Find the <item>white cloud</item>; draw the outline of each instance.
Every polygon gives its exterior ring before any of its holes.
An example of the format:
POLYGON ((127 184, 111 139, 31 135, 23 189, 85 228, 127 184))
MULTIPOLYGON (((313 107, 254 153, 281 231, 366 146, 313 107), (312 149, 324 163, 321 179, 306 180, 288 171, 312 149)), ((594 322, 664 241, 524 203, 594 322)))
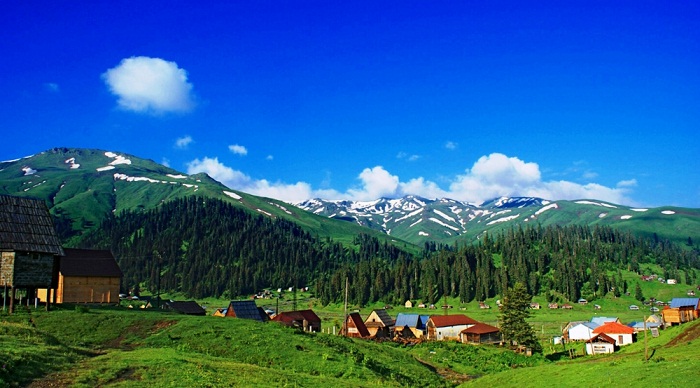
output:
POLYGON ((359 185, 342 192, 333 189, 315 190, 307 182, 287 183, 253 179, 242 172, 235 170, 220 163, 217 158, 196 159, 188 164, 188 173, 204 172, 231 188, 257 195, 274 198, 293 203, 316 197, 327 199, 346 199, 364 201, 387 197, 393 198, 411 194, 431 198, 449 198, 478 204, 490 199, 502 196, 530 196, 553 200, 595 199, 623 205, 635 205, 629 197, 631 187, 636 186, 636 179, 621 181, 615 188, 607 187, 596 183, 580 184, 568 181, 542 181, 538 164, 497 153, 480 157, 464 174, 456 176, 449 181, 449 187, 446 191, 436 183, 422 177, 412 178, 405 182, 381 166, 366 168, 358 175, 359 185))
POLYGON ((235 154, 243 156, 247 155, 248 151, 246 147, 236 144, 232 145, 230 145, 228 146, 229 150, 235 154))
POLYGON ((445 148, 449 150, 453 150, 457 148, 458 147, 458 143, 451 141, 447 141, 445 144, 445 148))
POLYGON ((161 162, 162 165, 166 167, 170 167, 170 160, 166 158, 163 158, 161 162))
POLYGON ((193 142, 193 138, 191 136, 187 135, 188 136, 181 137, 177 139, 176 140, 175 144, 175 148, 181 149, 185 149, 186 148, 193 142))
POLYGON ((102 76, 110 91, 118 97, 118 104, 122 109, 143 113, 188 112, 194 105, 192 94, 192 84, 188 83, 187 72, 179 67, 175 62, 166 61, 162 59, 139 56, 123 59, 119 65, 106 71, 102 76))
POLYGON ((271 161, 274 159, 273 155, 267 155, 266 160, 271 161))
POLYGON ((617 187, 619 188, 630 187, 636 187, 637 185, 637 180, 635 179, 632 179, 628 180, 623 180, 617 183, 617 187))

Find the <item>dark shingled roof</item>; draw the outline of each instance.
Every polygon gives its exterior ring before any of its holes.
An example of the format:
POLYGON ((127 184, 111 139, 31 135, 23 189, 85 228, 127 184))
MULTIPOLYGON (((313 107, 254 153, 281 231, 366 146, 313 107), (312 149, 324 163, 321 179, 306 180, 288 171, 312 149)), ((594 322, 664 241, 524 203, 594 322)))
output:
POLYGON ((42 253, 48 253, 63 257, 64 253, 55 229, 52 218, 45 203, 37 199, 0 195, 0 251, 20 251, 42 253))
POLYGON ((121 277, 122 273, 115 259, 109 250, 98 250, 80 249, 64 248, 65 256, 60 259, 60 271, 63 276, 81 276, 104 277, 121 277))
POLYGON ((228 309, 228 315, 232 315, 237 318, 250 319, 263 322, 269 320, 268 315, 262 309, 257 307, 256 303, 252 300, 236 300, 230 302, 228 309))
POLYGON ((206 311, 197 302, 193 301, 170 301, 165 304, 173 310, 184 314, 191 315, 206 315, 206 311))

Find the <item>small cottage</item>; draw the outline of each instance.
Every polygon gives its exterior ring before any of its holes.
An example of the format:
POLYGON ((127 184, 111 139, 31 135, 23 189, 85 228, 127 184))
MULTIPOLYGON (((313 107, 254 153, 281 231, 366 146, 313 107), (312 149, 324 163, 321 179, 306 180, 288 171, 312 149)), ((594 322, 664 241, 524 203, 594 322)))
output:
POLYGON ((500 344, 504 342, 501 334, 499 328, 483 323, 479 322, 460 332, 460 340, 462 343, 477 344, 500 344))
MULTIPOLYGON (((55 291, 55 295, 50 295, 52 303, 118 303, 122 272, 110 250, 75 249, 64 248, 65 255, 60 260, 59 268, 58 285, 55 291)), ((38 295, 41 300, 47 300, 47 289, 40 289, 38 295)))
POLYGON ((225 315, 227 317, 231 317, 254 320, 262 322, 268 321, 269 317, 262 308, 257 306, 254 300, 236 300, 230 302, 225 315))
POLYGON ((594 337, 593 330, 601 325, 593 322, 582 322, 568 329, 567 340, 570 341, 587 341, 594 337))
POLYGON ((392 328, 395 324, 395 320, 389 316, 388 312, 384 309, 374 309, 365 320, 364 322, 370 334, 370 336, 380 338, 390 338, 392 328))
POLYGON ((691 321, 700 318, 700 298, 673 298, 667 307, 666 305, 662 311, 663 320, 666 325, 676 325, 691 321))
POLYGON ((455 315, 434 315, 429 318, 427 325, 427 338, 431 340, 460 340, 460 333, 464 330, 480 322, 461 314, 457 314, 455 315))
POLYGON ((406 338, 406 339, 413 338, 419 339, 425 335, 426 325, 430 317, 426 315, 399 313, 394 323, 393 332, 395 337, 406 338))
MULTIPOLYGON (((53 220, 45 203, 37 199, 0 195, 0 286, 10 289, 9 314, 14 313, 14 302, 16 298, 16 290, 19 288, 27 290, 27 301, 33 301, 38 289, 56 290, 58 281, 59 259, 64 253, 54 227, 53 220)), ((46 300, 46 309, 49 309, 50 302, 46 300)))
POLYGON ((361 317, 358 312, 354 312, 348 315, 342 329, 341 327, 340 335, 356 338, 369 338, 370 334, 361 317))
POLYGON ((206 310, 195 301, 172 301, 172 300, 165 303, 165 307, 170 310, 181 314, 202 316, 206 315, 206 310))
POLYGON ((405 308, 413 308, 413 304, 411 300, 406 300, 405 305, 404 303, 405 308))
POLYGON ((616 341, 608 335, 602 333, 597 335, 586 341, 586 352, 588 355, 605 354, 612 353, 615 351, 616 345, 615 346, 616 341))
POLYGON ((274 316, 271 320, 290 327, 298 328, 301 330, 309 332, 321 332, 321 320, 313 310, 308 309, 306 310, 301 310, 285 312, 282 312, 274 316))
POLYGON ((615 340, 615 346, 621 346, 628 345, 634 342, 636 334, 633 329, 618 322, 607 322, 593 330, 593 334, 604 334, 615 340))

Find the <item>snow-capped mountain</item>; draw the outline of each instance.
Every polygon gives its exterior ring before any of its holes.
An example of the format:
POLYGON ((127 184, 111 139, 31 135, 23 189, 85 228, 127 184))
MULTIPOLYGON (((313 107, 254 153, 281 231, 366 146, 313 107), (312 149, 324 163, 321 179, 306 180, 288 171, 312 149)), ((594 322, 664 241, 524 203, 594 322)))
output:
POLYGON ((503 197, 488 201, 480 205, 445 198, 432 200, 415 196, 407 196, 402 198, 394 199, 384 198, 368 202, 340 201, 313 199, 298 203, 297 206, 310 212, 332 218, 351 221, 408 241, 427 240, 440 240, 486 229, 493 225, 523 217, 531 217, 534 212, 550 204, 550 202, 539 198, 523 197, 503 197))

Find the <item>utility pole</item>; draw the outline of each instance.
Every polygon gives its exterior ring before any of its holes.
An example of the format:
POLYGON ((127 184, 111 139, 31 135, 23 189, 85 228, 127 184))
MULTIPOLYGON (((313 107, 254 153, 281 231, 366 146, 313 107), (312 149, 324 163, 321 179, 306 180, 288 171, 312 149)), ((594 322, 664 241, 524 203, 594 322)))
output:
POLYGON ((347 312, 348 296, 348 281, 349 283, 348 277, 346 277, 345 292, 344 314, 343 331, 344 334, 347 338, 347 320, 348 316, 347 312))
POLYGON ((645 362, 648 362, 649 357, 648 356, 648 350, 647 331, 646 316, 644 316, 644 335, 645 353, 645 362))

